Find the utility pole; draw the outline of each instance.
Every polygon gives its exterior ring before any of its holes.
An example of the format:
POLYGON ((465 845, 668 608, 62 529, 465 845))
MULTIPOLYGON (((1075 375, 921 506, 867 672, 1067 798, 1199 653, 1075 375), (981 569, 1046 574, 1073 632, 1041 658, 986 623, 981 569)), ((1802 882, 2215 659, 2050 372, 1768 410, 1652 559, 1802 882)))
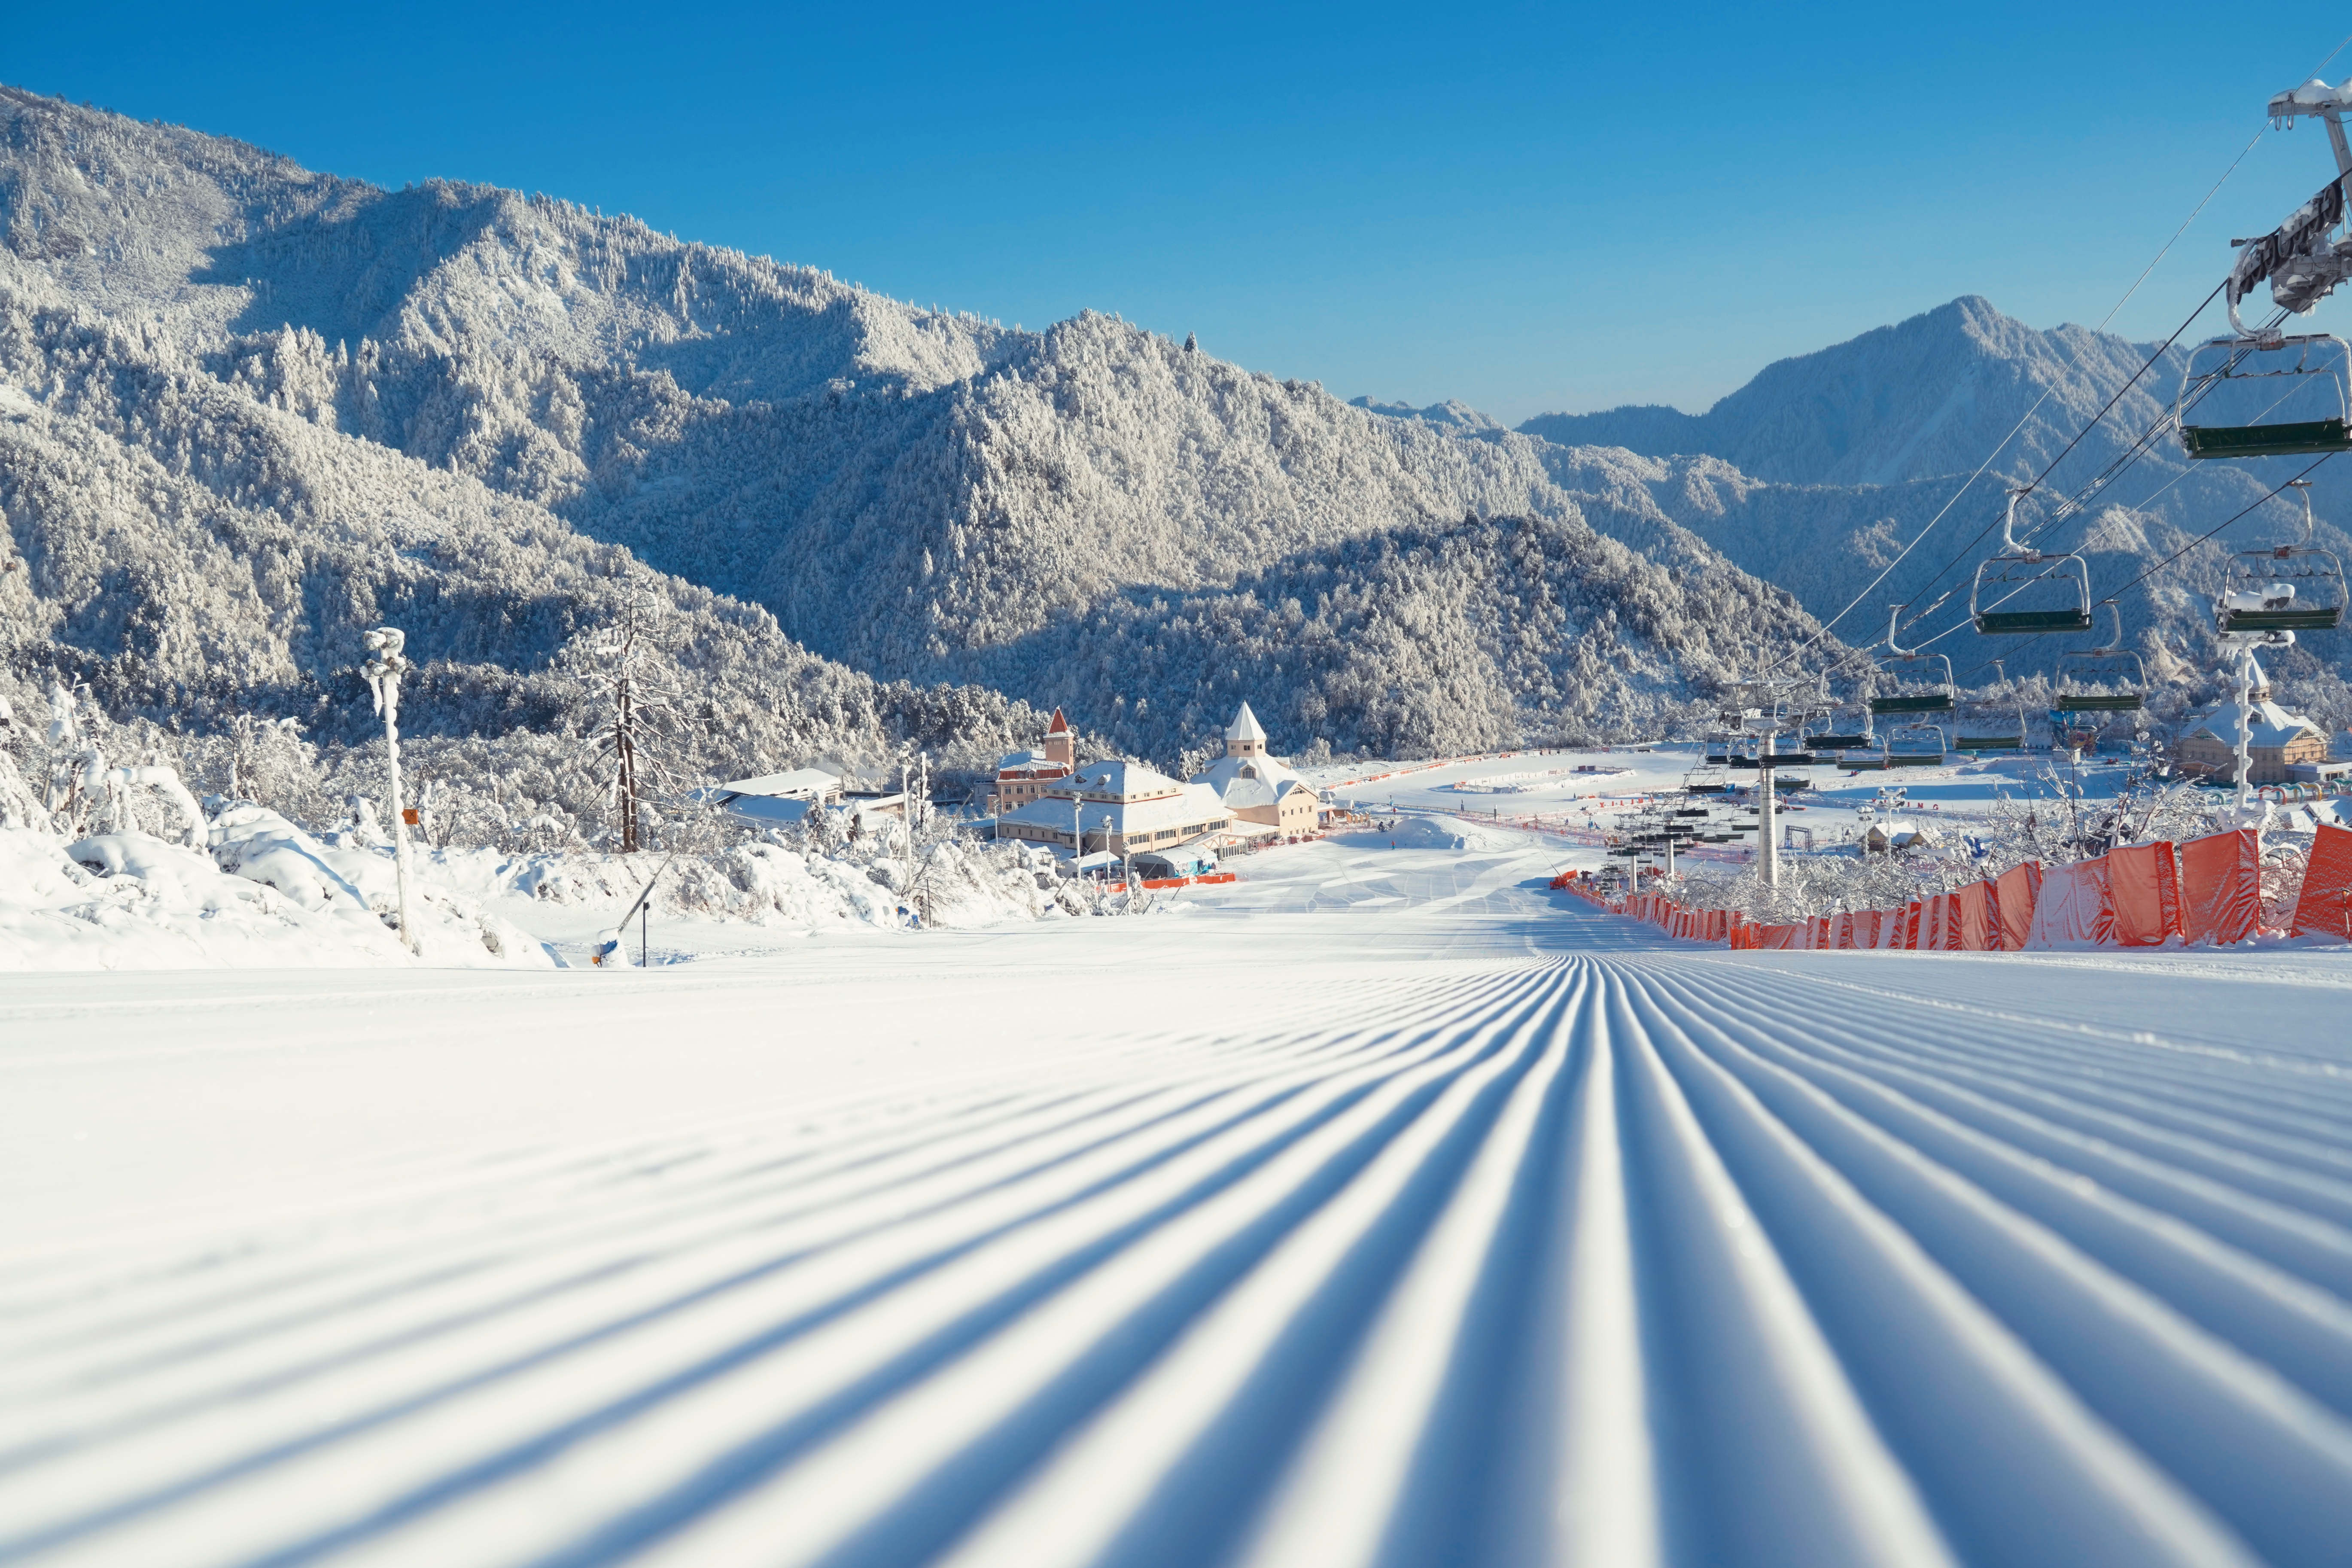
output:
POLYGON ((413 954, 420 951, 410 922, 408 899, 410 848, 402 795, 397 725, 400 678, 414 667, 404 658, 404 634, 396 628, 380 627, 363 634, 371 656, 362 670, 370 686, 375 709, 384 719, 387 745, 390 808, 394 836, 400 940, 413 954))

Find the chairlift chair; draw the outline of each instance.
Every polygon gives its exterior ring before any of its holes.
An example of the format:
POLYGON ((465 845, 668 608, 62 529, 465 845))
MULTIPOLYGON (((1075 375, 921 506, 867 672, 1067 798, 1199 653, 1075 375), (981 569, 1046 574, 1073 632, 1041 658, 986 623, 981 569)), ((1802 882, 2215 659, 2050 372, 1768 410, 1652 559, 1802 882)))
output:
POLYGON ((2065 652, 2059 657, 2054 709, 2061 713, 2137 711, 2144 707, 2147 680, 2144 663, 2138 655, 2124 648, 2118 602, 2111 597, 2102 602, 2113 614, 2114 633, 2106 645, 2065 652))
POLYGON ((1886 737, 1886 765, 1891 768, 1939 768, 1943 766, 1945 754, 1952 749, 1941 724, 1907 724, 1886 737))
POLYGON ((2011 703, 2005 707, 1993 703, 1972 704, 1956 736, 1958 751, 1973 752, 2024 750, 2026 724, 2021 696, 2006 676, 2002 660, 1993 662, 2001 685, 2009 689, 2011 703))
POLYGON ((2335 334, 2248 334, 2212 339, 2192 350, 2176 399, 2175 415, 2183 448, 2191 458, 2246 458, 2273 456, 2306 456, 2352 450, 2352 349, 2335 334), (2201 408, 2213 422, 2191 424, 2189 416, 2201 408))
POLYGON ((2343 565, 2336 554, 2312 544, 2315 524, 2311 509, 2309 480, 2289 481, 2302 492, 2305 525, 2303 542, 2241 552, 2231 558, 2216 607, 2219 628, 2224 635, 2338 629, 2342 618, 2347 591, 2343 565))
POLYGON ((2012 489, 2010 494, 2000 549, 1979 566, 1971 590, 1970 614, 1979 636, 2030 635, 2090 630, 2092 624, 2088 566, 2079 554, 2045 552, 2014 540, 2016 505, 2025 492, 2012 489))
POLYGON ((1878 662, 1879 675, 1896 683, 1895 692, 1871 696, 1866 705, 1873 717, 1948 712, 1955 708, 1952 669, 1948 656, 1922 654, 1902 649, 1895 640, 1903 604, 1890 608, 1890 626, 1887 641, 1889 656, 1878 662))
POLYGON ((1874 748, 1876 742, 1870 722, 1869 710, 1865 704, 1857 715, 1863 726, 1858 730, 1843 727, 1832 728, 1826 727, 1820 732, 1806 737, 1809 749, 1817 752, 1840 752, 1874 748))

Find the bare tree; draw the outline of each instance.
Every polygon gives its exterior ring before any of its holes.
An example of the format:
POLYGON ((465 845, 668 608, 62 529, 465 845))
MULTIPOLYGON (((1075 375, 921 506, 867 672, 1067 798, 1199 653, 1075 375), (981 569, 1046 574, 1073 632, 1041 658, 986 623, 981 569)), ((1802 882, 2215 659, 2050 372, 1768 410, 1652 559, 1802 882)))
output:
POLYGON ((663 603, 640 583, 625 588, 612 623, 593 643, 583 679, 596 699, 596 716, 589 735, 592 768, 611 811, 621 853, 632 854, 647 845, 649 819, 657 819, 659 804, 677 795, 682 781, 676 763, 692 727, 691 711, 670 672, 664 645, 663 603))

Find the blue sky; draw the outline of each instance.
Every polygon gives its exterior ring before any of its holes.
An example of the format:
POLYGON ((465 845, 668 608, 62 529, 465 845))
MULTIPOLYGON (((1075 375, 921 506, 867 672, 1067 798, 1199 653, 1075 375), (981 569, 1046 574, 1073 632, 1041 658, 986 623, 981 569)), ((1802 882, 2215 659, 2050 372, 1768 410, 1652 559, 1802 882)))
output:
MULTIPOLYGON (((1038 326, 1087 307, 1113 311, 1254 368, 1389 400, 1458 397, 1505 419, 1654 400, 1698 410, 1766 364, 1973 292, 2037 326, 2098 321, 2259 128, 2267 94, 2311 75, 2352 20, 2168 4, 1665 7, 1619 3, 1594 6, 1118 6, 98 5, 26 7, 0 46, 0 80, 258 142, 316 167, 393 184, 438 174, 554 193, 696 238, 814 265, 897 296, 1038 326)), ((2264 232, 2332 172, 2321 132, 2268 134, 2115 325, 2137 338, 2163 336, 2227 268, 2229 237, 2264 232)))

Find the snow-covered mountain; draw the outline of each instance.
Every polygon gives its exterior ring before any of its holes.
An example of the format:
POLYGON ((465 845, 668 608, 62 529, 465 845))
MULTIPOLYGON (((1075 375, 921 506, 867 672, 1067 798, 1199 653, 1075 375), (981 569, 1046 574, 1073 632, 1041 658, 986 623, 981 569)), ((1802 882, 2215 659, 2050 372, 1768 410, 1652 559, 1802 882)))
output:
MULTIPOLYGON (((1819 352, 1774 363, 1698 416, 1663 406, 1626 406, 1590 415, 1538 415, 1518 428, 1559 445, 1620 447, 1649 456, 1712 455, 1757 479, 1796 485, 1885 486, 1920 477, 1969 473, 2022 419, 2026 426, 2004 450, 1998 472, 2021 475, 2039 470, 2145 363, 2153 347, 2069 324, 2043 332, 2002 314, 1988 300, 1971 295, 1819 352)), ((2138 380, 2082 455, 2103 464, 2158 415, 2179 382, 2183 354, 2177 346, 2138 380)))
MULTIPOLYGON (((2299 510, 2262 498, 2309 459, 2192 464, 2168 433, 2136 451, 2139 437, 2168 410, 2182 378, 2186 352, 2177 345, 2147 365, 2154 346, 2072 326, 2037 331, 1972 296, 1821 352, 1773 363, 1700 416, 1654 406, 1536 417, 1519 428, 1546 441, 1545 468, 1595 526, 1664 561, 1685 535, 1793 594, 1819 617, 1841 611, 1921 528, 1960 495, 1937 532, 1836 628, 1851 643, 1883 635, 1887 603, 1946 601, 1927 625, 1937 631, 1965 617, 1967 574, 1997 540, 2005 485, 2036 475, 2064 454, 2020 518, 2034 529, 2069 495, 2092 496, 2040 541, 2085 554, 2097 593, 2118 592, 2128 637, 2158 668, 2173 669, 2185 690, 2203 694, 2217 661, 2204 602, 2229 552, 2292 538, 2299 531, 2299 510), (2249 507, 2254 510, 2156 577, 2134 584, 2142 572, 2249 507), (1962 481, 1999 447, 1991 468, 1962 495, 1962 481), (2113 396, 2114 410, 2067 449, 2113 396)), ((2340 637, 2313 637, 2278 665, 2319 715, 2340 723, 2352 717, 2352 651, 2340 637)), ((1964 633, 1947 643, 1958 667, 1990 679, 1989 659, 2005 657, 2012 672, 2047 672, 2063 641, 1986 641, 1964 633)), ((2321 542, 2352 556, 2352 465, 2326 464, 2313 474, 2321 542)))
MULTIPOLYGON (((1528 437, 1351 408, 1313 385, 1255 374, 1098 313, 1034 333, 883 298, 814 270, 685 243, 546 197, 437 182, 394 192, 317 174, 244 144, 11 92, 0 100, 0 290, 15 329, 5 374, 45 420, 110 399, 127 453, 310 540, 294 492, 370 520, 403 552, 422 489, 452 496, 586 562, 614 545, 740 615, 762 606, 791 640, 885 681, 972 683, 1075 709, 1121 745, 1173 752, 1248 695, 1286 742, 1439 749, 1496 743, 1531 729, 1643 730, 1664 721, 1752 652, 1807 628, 1784 598, 1703 549, 1668 569, 1591 529, 1528 437), (268 432, 269 456, 228 464, 184 432, 157 432, 124 389, 171 380, 221 420, 268 432)), ((452 583, 450 642, 494 652, 527 571, 465 583, 502 607, 474 618, 452 583)), ((41 585, 71 483, 28 483, 12 518, 41 585)), ((142 535, 165 521, 132 485, 106 526, 142 535)), ((373 580, 320 591, 298 569, 299 600, 314 606, 377 594, 373 580)), ((51 637, 81 636, 57 584, 40 590, 51 637)), ((218 574, 267 573, 218 530, 218 574)), ((341 654, 322 644, 289 657, 317 680, 341 654)), ((82 652, 114 659, 121 649, 94 637, 82 652)), ((510 674, 549 657, 538 637, 510 674)))

